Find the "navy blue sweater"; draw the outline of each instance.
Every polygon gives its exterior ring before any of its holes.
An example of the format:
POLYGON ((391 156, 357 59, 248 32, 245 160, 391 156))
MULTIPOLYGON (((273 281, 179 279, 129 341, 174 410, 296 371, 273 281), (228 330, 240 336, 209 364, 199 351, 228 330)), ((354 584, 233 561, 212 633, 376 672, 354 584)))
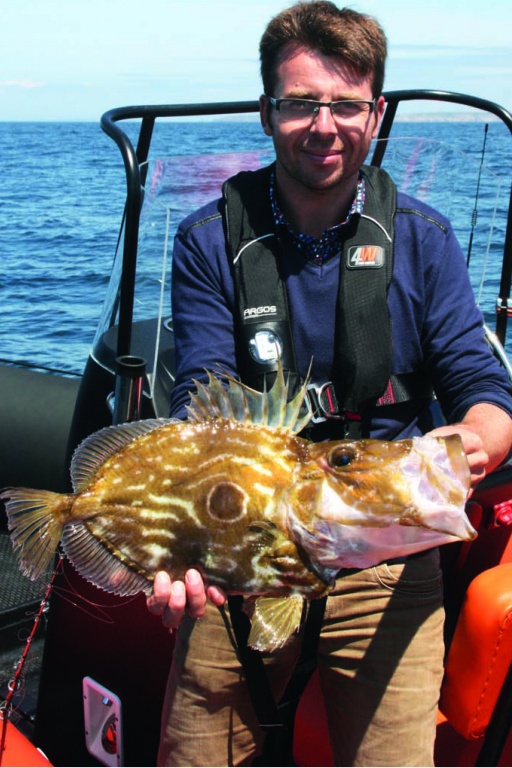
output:
MULTIPOLYGON (((512 401, 505 373, 490 350, 483 334, 483 318, 475 303, 464 258, 449 221, 435 210, 415 199, 399 193, 395 229, 395 262, 388 302, 392 320, 393 350, 392 374, 410 373, 421 368, 428 370, 446 420, 452 422, 460 421, 471 406, 480 402, 493 403, 512 415, 512 401)), ((172 273, 172 309, 176 350, 176 381, 171 400, 171 416, 186 419, 186 407, 193 379, 206 380, 205 370, 216 369, 219 365, 236 375, 234 328, 234 287, 227 252, 219 201, 214 201, 183 220, 175 237, 172 273)), ((339 274, 339 258, 335 257, 320 266, 307 262, 300 253, 284 252, 284 267, 297 363, 300 375, 305 376, 313 359, 312 381, 319 384, 331 379, 333 360, 335 313, 339 274)), ((420 425, 409 403, 373 409, 370 427, 370 436, 382 439, 395 439, 420 434, 426 423, 420 425)))

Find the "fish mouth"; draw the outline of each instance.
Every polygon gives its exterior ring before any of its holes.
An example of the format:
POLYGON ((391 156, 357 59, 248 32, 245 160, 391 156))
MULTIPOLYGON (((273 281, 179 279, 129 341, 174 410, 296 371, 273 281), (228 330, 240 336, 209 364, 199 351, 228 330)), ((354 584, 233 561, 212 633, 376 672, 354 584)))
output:
POLYGON ((471 480, 471 475, 467 456, 464 450, 461 436, 458 433, 444 437, 444 441, 447 453, 455 475, 457 477, 462 481, 466 482, 469 488, 471 480))
POLYGON ((431 506, 424 506, 420 514, 416 508, 412 508, 410 514, 404 514, 399 522, 402 526, 421 527, 442 535, 448 535, 454 537, 454 540, 471 541, 477 537, 477 533, 466 514, 456 505, 445 505, 441 507, 434 502, 431 506))
POLYGON ((406 522, 399 520, 390 521, 383 526, 361 526, 317 518, 310 526, 295 519, 293 533, 306 553, 317 575, 324 580, 335 579, 342 569, 366 569, 399 557, 405 557, 451 543, 474 539, 477 533, 468 522, 454 526, 447 530, 438 530, 420 523, 406 522))

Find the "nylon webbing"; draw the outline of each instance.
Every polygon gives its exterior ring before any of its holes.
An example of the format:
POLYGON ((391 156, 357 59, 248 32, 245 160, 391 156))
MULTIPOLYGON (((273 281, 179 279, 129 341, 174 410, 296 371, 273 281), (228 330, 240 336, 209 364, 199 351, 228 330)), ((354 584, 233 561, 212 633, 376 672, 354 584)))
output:
POLYGON ((236 595, 228 597, 228 604, 231 622, 238 648, 239 655, 246 679, 252 703, 261 728, 265 730, 285 727, 279 715, 277 707, 268 679, 261 653, 251 648, 247 643, 250 631, 250 620, 243 610, 243 596, 236 595))

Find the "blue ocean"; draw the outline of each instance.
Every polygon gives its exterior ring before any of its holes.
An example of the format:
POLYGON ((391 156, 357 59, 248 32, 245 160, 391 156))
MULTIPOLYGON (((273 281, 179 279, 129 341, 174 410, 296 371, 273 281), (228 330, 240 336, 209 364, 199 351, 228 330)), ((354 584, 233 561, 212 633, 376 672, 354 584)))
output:
MULTIPOLYGON (((82 372, 99 322, 113 264, 123 214, 126 186, 123 162, 116 144, 94 123, 0 123, 0 151, 3 161, 0 191, 1 282, 1 313, 0 360, 41 366, 70 373, 82 372)), ((396 157, 400 185, 417 195, 430 194, 426 199, 451 217, 467 258, 476 297, 493 330, 499 286, 505 212, 510 192, 509 183, 499 186, 496 174, 500 168, 508 167, 508 180, 512 175, 512 142, 506 128, 499 123, 463 122, 410 121, 399 124, 396 157), (423 159, 423 147, 431 140, 440 143, 434 160, 423 159), (425 165, 419 185, 407 187, 414 168, 425 165), (463 159, 456 170, 452 170, 448 147, 463 159), (446 194, 446 180, 450 190, 461 189, 465 195, 465 202, 456 194, 446 194), (436 180, 444 180, 444 191, 436 197, 436 180), (407 160, 401 163, 402 146, 408 145, 407 160)), ((245 158, 271 156, 271 144, 256 121, 169 122, 156 138, 155 157, 180 159, 176 162, 183 167, 183 181, 171 204, 175 224, 184 214, 204 201, 203 169, 209 168, 204 156, 221 156, 228 176, 233 171, 232 154, 242 152, 242 166, 245 158)), ((206 187, 207 196, 217 195, 216 185, 206 187)), ((127 132, 135 137, 136 125, 127 124, 127 132)), ((454 284, 454 301, 457 301, 457 288, 454 284)))

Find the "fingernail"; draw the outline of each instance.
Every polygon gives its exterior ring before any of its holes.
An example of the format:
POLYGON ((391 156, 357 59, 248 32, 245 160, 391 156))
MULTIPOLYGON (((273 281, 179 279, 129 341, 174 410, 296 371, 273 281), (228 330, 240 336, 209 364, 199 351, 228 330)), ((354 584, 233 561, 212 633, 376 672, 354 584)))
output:
POLYGON ((186 579, 187 583, 194 586, 200 583, 201 579, 201 577, 198 571, 192 569, 192 570, 187 571, 186 575, 186 579))
POLYGON ((182 581, 177 581, 172 583, 171 588, 172 594, 176 597, 180 597, 184 596, 185 592, 185 587, 182 581))

